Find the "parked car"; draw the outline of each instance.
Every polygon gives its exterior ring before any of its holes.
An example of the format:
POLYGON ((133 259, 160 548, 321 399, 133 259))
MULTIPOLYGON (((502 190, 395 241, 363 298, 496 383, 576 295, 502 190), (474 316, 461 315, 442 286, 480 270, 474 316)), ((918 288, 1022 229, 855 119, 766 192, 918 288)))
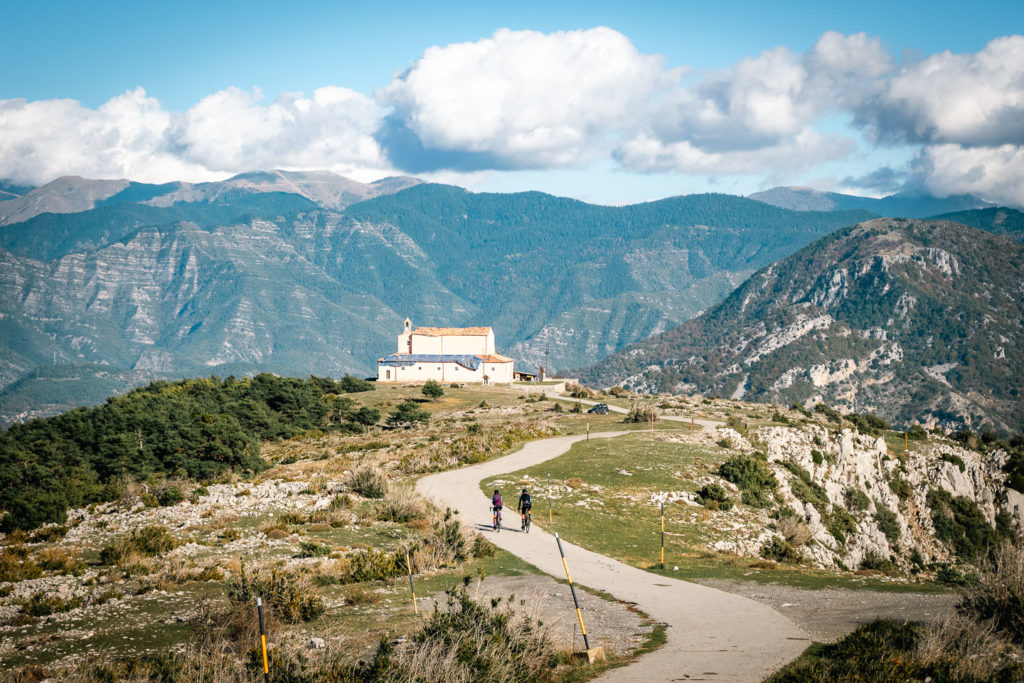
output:
POLYGON ((590 414, 605 415, 609 413, 609 405, 604 403, 600 403, 595 405, 587 411, 589 415, 590 414))

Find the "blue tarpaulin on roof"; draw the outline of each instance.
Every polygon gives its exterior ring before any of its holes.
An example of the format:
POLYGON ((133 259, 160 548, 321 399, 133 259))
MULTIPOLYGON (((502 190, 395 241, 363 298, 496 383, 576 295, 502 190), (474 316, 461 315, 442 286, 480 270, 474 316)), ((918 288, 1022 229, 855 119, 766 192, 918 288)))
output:
POLYGON ((394 354, 381 359, 378 363, 379 365, 396 367, 417 365, 417 363, 456 363, 472 371, 477 370, 483 361, 479 357, 471 355, 425 354, 394 354))

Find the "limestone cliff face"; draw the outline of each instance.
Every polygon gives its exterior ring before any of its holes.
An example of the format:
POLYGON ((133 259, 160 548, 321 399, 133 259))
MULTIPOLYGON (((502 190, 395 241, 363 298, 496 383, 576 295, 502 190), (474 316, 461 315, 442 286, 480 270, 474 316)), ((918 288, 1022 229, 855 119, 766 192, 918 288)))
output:
MULTIPOLYGON (((898 567, 909 569, 914 551, 926 562, 942 562, 954 559, 953 549, 936 535, 928 492, 944 491, 954 498, 962 497, 975 504, 989 526, 995 527, 998 514, 1007 515, 1018 534, 1024 526, 1024 495, 1005 485, 1006 454, 1000 451, 985 455, 932 436, 924 442, 912 442, 908 452, 890 450, 883 437, 871 437, 846 429, 835 433, 822 426, 806 425, 799 427, 762 427, 744 437, 728 427, 717 430, 716 439, 727 438, 737 452, 764 452, 779 483, 776 501, 796 511, 810 532, 811 542, 801 548, 803 556, 824 569, 842 565, 854 570, 870 555, 885 559, 894 558, 898 567), (794 468, 783 463, 791 463, 803 469, 827 495, 828 505, 801 499, 794 468), (827 518, 840 510, 849 512, 856 521, 855 531, 844 533, 842 542, 830 531, 827 518), (898 536, 890 524, 888 538, 883 528, 884 508, 893 514, 898 536), (857 499, 866 504, 861 510, 852 500, 857 499)), ((720 549, 756 556, 762 544, 780 533, 769 527, 775 523, 766 513, 755 527, 733 540, 718 543, 720 549)))
POLYGON ((628 348, 580 374, 583 380, 605 386, 619 383, 638 391, 692 391, 757 401, 826 403, 846 411, 875 413, 893 422, 1017 431, 1024 420, 1024 403, 1019 390, 1024 378, 1024 248, 1017 242, 951 222, 878 219, 839 231, 758 272, 719 305, 679 327, 628 348))

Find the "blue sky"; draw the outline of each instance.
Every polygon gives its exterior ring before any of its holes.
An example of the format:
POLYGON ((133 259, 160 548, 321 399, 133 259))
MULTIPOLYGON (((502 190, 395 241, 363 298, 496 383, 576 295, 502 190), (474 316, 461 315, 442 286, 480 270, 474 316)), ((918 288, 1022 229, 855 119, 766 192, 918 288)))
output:
POLYGON ((7 67, 0 83, 0 177, 36 184, 65 173, 102 177, 125 176, 146 180, 206 180, 260 167, 329 168, 362 180, 401 172, 489 191, 536 189, 610 204, 702 191, 748 193, 782 183, 877 195, 907 184, 941 194, 972 191, 1002 203, 1024 204, 1024 138, 1014 120, 1024 120, 1024 39, 993 40, 1024 33, 1024 3, 820 3, 642 3, 563 2, 388 4, 322 2, 114 3, 33 2, 5 8, 0 49, 7 67))

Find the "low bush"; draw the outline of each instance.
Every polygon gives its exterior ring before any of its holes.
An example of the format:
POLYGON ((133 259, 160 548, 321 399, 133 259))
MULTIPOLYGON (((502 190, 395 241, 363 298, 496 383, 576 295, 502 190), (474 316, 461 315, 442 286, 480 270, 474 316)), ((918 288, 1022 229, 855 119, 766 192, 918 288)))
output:
POLYGON ((996 545, 997 539, 996 531, 989 523, 975 502, 965 497, 960 496, 954 497, 946 491, 939 489, 932 489, 927 496, 927 504, 930 509, 936 536, 952 548, 958 558, 970 560, 981 557, 996 545))
POLYGON ((728 496, 724 488, 720 485, 716 483, 711 483, 703 486, 697 493, 697 502, 704 506, 710 510, 720 510, 727 511, 732 508, 733 502, 728 496))
POLYGON ((134 554, 150 557, 162 554, 174 549, 178 545, 177 541, 168 529, 161 525, 152 525, 133 531, 127 536, 119 539, 101 549, 100 559, 103 564, 114 565, 120 565, 131 559, 134 554))
POLYGON ((304 541, 300 543, 300 551, 297 557, 304 558, 325 557, 331 553, 331 549, 329 546, 313 541, 304 541))
POLYGON ((901 528, 896 514, 886 506, 879 500, 875 500, 875 509, 874 518, 880 529, 886 537, 890 545, 895 545, 899 540, 901 536, 901 528))
POLYGON ((388 491, 376 509, 378 520, 400 523, 406 523, 425 516, 425 503, 411 487, 399 487, 388 491))
POLYGON ((430 412, 420 408, 418 402, 411 400, 407 400, 397 406, 389 415, 386 420, 387 425, 393 428, 402 427, 409 428, 419 424, 424 424, 428 423, 430 419, 430 412))
POLYGON ((495 547, 490 541, 480 534, 476 534, 473 541, 472 552, 473 557, 477 558, 492 557, 495 553, 495 547))
POLYGON ((761 457, 741 454, 731 457, 719 466, 718 475, 736 485, 742 492, 742 502, 753 507, 766 507, 770 504, 772 495, 779 485, 775 476, 770 470, 765 459, 761 457))
POLYGON ((447 591, 447 607, 434 611, 421 632, 414 635, 410 642, 397 648, 384 636, 374 658, 347 672, 343 680, 368 681, 400 680, 501 681, 549 681, 559 661, 552 641, 539 623, 518 615, 511 609, 512 597, 505 601, 505 608, 500 608, 502 598, 492 599, 490 608, 482 606, 470 598, 464 585, 447 591))
POLYGON ((74 597, 69 600, 40 591, 32 594, 21 606, 21 612, 29 617, 37 617, 48 616, 55 613, 67 612, 82 606, 85 601, 80 597, 74 597))
POLYGON ((27 552, 22 548, 16 548, 8 547, 0 555, 0 582, 17 582, 42 576, 42 569, 32 560, 27 558, 27 552))
POLYGON ((352 473, 349 480, 349 485, 353 491, 366 498, 377 499, 381 499, 385 497, 388 489, 388 483, 385 476, 381 470, 371 467, 364 467, 352 473))
POLYGON ((962 458, 955 454, 949 453, 940 453, 940 460, 950 463, 958 467, 960 472, 965 472, 966 466, 962 458))
POLYGON ((1006 542, 994 552, 992 558, 981 565, 973 583, 966 589, 957 609, 979 620, 990 620, 1014 642, 1018 645, 1024 645, 1024 548, 1019 541, 1015 543, 1006 542))
POLYGON ((885 573, 889 573, 895 571, 896 567, 890 559, 873 551, 868 551, 860 562, 859 569, 871 571, 880 571, 885 573))
POLYGON ((228 597, 235 604, 246 604, 250 608, 256 597, 262 597, 267 605, 281 621, 288 623, 298 623, 311 621, 322 615, 326 609, 323 601, 315 591, 312 578, 308 573, 287 571, 275 568, 268 571, 264 570, 248 572, 243 562, 238 578, 228 586, 228 597))
POLYGON ((844 493, 844 501, 848 509, 859 512, 869 510, 871 505, 870 499, 861 489, 850 487, 844 493))
POLYGON ((348 393, 356 393, 361 392, 374 391, 376 387, 374 382, 361 379, 353 376, 349 374, 345 374, 337 383, 337 387, 343 392, 348 393))
POLYGON ((779 537, 775 536, 769 541, 763 544, 760 550, 760 555, 765 559, 778 562, 794 564, 800 562, 802 558, 799 552, 790 543, 779 537))

